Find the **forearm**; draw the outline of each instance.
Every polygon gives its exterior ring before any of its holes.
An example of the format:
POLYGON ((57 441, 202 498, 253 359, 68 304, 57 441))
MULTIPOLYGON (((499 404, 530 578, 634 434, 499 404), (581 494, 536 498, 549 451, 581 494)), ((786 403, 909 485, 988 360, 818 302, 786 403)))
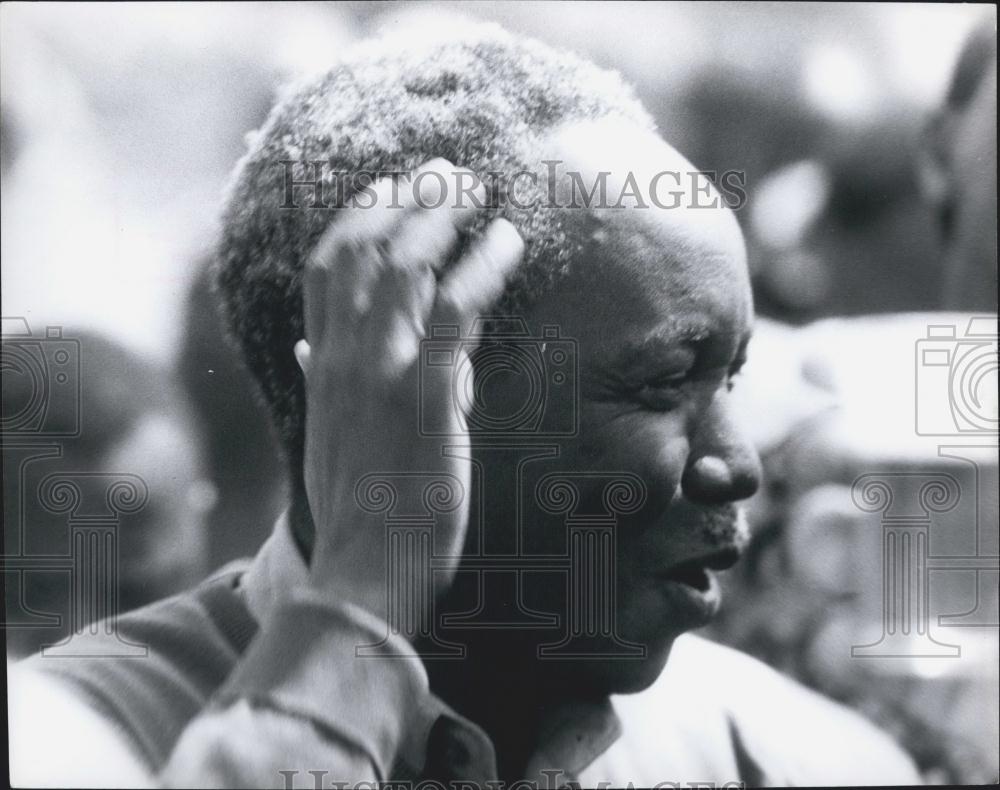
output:
POLYGON ((308 776, 308 770, 322 770, 339 781, 386 780, 404 737, 419 726, 419 700, 428 692, 423 666, 402 638, 387 636, 384 622, 350 603, 330 603, 317 593, 301 589, 276 611, 210 705, 184 732, 159 779, 165 786, 287 786, 294 776, 308 776), (361 658, 356 655, 357 646, 380 643, 383 647, 378 658, 361 658))
POLYGON ((398 636, 386 638, 388 628, 381 620, 348 603, 331 603, 329 597, 303 587, 273 611, 228 677, 201 711, 186 723, 163 766, 151 763, 134 742, 126 724, 92 706, 76 686, 32 665, 12 666, 10 673, 11 776, 24 786, 292 787, 305 782, 312 787, 311 770, 321 770, 343 782, 386 779, 405 737, 421 732, 420 705, 427 693, 426 676, 418 657, 404 657, 410 646, 398 636), (357 645, 381 644, 378 658, 356 658, 357 645))
POLYGON ((8 710, 10 783, 17 787, 153 787, 156 779, 143 761, 130 747, 127 737, 74 693, 72 686, 25 663, 8 664, 8 710))
POLYGON ((346 782, 375 781, 380 771, 370 756, 337 734, 325 729, 318 723, 290 712, 255 704, 243 699, 223 709, 210 710, 200 716, 186 729, 158 778, 158 785, 171 788, 192 787, 219 788, 316 787, 312 772, 319 771, 346 782))

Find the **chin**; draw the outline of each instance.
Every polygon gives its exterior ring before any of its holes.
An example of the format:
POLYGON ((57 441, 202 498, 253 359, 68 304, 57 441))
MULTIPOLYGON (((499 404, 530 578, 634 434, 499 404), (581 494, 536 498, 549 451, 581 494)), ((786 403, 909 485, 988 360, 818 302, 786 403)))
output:
POLYGON ((622 662, 613 662, 608 666, 607 679, 607 694, 631 694, 641 692, 653 685, 661 675, 668 661, 673 639, 665 647, 657 651, 652 651, 645 659, 622 662))
POLYGON ((587 659, 562 662, 552 662, 552 673, 554 681, 564 687, 567 695, 605 696, 615 694, 633 694, 643 691, 655 683, 665 668, 675 636, 665 640, 660 640, 658 644, 648 646, 646 658, 623 658, 587 659))

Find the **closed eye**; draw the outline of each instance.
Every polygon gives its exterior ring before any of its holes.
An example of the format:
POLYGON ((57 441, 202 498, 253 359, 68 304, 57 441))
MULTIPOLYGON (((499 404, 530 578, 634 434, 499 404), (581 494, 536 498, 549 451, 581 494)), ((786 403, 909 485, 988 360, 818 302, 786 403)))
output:
POLYGON ((664 388, 677 387, 684 383, 688 376, 688 371, 676 371, 672 372, 660 374, 643 382, 643 387, 658 388, 664 388))
POLYGON ((658 411, 669 411, 677 407, 682 401, 684 386, 690 379, 690 370, 681 370, 662 373, 646 379, 630 387, 630 395, 645 407, 658 411))

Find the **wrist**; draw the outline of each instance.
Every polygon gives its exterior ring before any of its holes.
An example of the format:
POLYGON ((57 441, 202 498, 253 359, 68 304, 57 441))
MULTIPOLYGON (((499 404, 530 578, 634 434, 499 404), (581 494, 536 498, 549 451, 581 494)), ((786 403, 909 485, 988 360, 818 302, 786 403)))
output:
POLYGON ((322 557, 315 552, 311 563, 308 581, 309 588, 322 594, 326 599, 336 603, 347 602, 361 608, 384 621, 388 620, 385 573, 366 567, 357 563, 345 565, 342 561, 335 564, 324 562, 322 557))
POLYGON ((310 570, 309 583, 312 588, 319 591, 331 602, 347 602, 361 608, 386 623, 390 633, 398 634, 412 643, 431 634, 435 591, 433 587, 434 575, 427 558, 397 557, 387 565, 383 564, 380 570, 364 569, 361 563, 352 563, 349 570, 341 563, 337 569, 321 562, 310 570))

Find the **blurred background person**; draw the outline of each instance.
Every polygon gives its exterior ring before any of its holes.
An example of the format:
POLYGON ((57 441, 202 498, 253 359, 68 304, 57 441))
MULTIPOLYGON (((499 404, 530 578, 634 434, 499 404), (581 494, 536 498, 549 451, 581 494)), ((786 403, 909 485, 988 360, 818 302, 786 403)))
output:
POLYGON ((250 394, 256 392, 256 384, 226 336, 211 285, 207 259, 201 266, 188 292, 181 349, 177 362, 177 375, 194 408, 200 434, 204 443, 208 477, 217 493, 209 518, 211 529, 206 541, 210 567, 218 567, 235 558, 253 555, 270 533, 285 500, 282 487, 284 476, 277 445, 264 406, 250 394))
MULTIPOLYGON (((23 340, 5 337, 2 352, 2 402, 6 438, 4 448, 4 518, 5 558, 27 558, 27 570, 4 569, 8 656, 19 657, 66 638, 73 627, 68 559, 74 552, 68 516, 47 506, 40 488, 49 475, 71 476, 85 497, 97 495, 103 504, 106 486, 118 475, 132 475, 144 484, 148 497, 136 512, 122 515, 115 531, 117 547, 117 610, 121 613, 190 587, 207 573, 207 515, 216 497, 214 486, 204 475, 201 438, 184 396, 168 370, 100 334, 66 328, 62 338, 79 346, 79 381, 66 381, 68 388, 79 384, 79 397, 51 397, 54 381, 42 382, 50 390, 42 392, 23 340), (12 438, 10 432, 19 428, 19 416, 28 414, 37 399, 47 397, 45 420, 49 426, 79 426, 78 435, 53 441, 42 435, 12 438)), ((104 513, 103 508, 84 501, 81 513, 104 513)))
POLYGON ((927 193, 938 214, 940 232, 945 242, 943 287, 941 308, 950 309, 997 311, 997 42, 995 21, 984 20, 968 38, 958 60, 944 104, 931 120, 926 135, 924 182, 927 193))
MULTIPOLYGON (((970 313, 906 312, 823 320, 799 329, 767 322, 752 343, 744 394, 748 416, 755 414, 769 389, 789 389, 796 407, 762 427, 766 486, 753 504, 757 533, 748 558, 727 580, 747 604, 729 609, 716 634, 870 716, 905 744, 932 782, 996 782, 998 769, 1000 669, 996 630, 1000 617, 998 597, 997 318, 970 313), (887 628, 899 614, 884 595, 891 547, 884 543, 881 515, 860 510, 854 484, 867 474, 884 481, 954 482, 954 499, 939 513, 913 501, 901 503, 913 519, 926 518, 929 574, 923 581, 926 610, 908 648, 889 648, 887 628), (921 352, 932 326, 947 331, 938 342, 948 356, 943 392, 935 393, 921 352), (929 431, 921 423, 934 396, 941 396, 944 423, 929 431), (980 428, 956 425, 956 414, 968 414, 980 428), (944 572, 932 570, 936 561, 952 564, 944 572)), ((836 298, 835 314, 879 313, 886 302, 901 310, 932 309, 996 311, 996 27, 988 18, 971 32, 961 49, 941 107, 924 116, 929 132, 921 140, 913 123, 865 131, 863 146, 850 136, 828 163, 806 159, 775 171, 764 180, 749 214, 762 247, 779 256, 762 269, 758 289, 769 309, 791 322, 813 317, 836 298), (881 292, 860 264, 895 274, 900 290, 887 300, 881 292), (783 213, 792 220, 790 226, 777 223, 783 213)))

